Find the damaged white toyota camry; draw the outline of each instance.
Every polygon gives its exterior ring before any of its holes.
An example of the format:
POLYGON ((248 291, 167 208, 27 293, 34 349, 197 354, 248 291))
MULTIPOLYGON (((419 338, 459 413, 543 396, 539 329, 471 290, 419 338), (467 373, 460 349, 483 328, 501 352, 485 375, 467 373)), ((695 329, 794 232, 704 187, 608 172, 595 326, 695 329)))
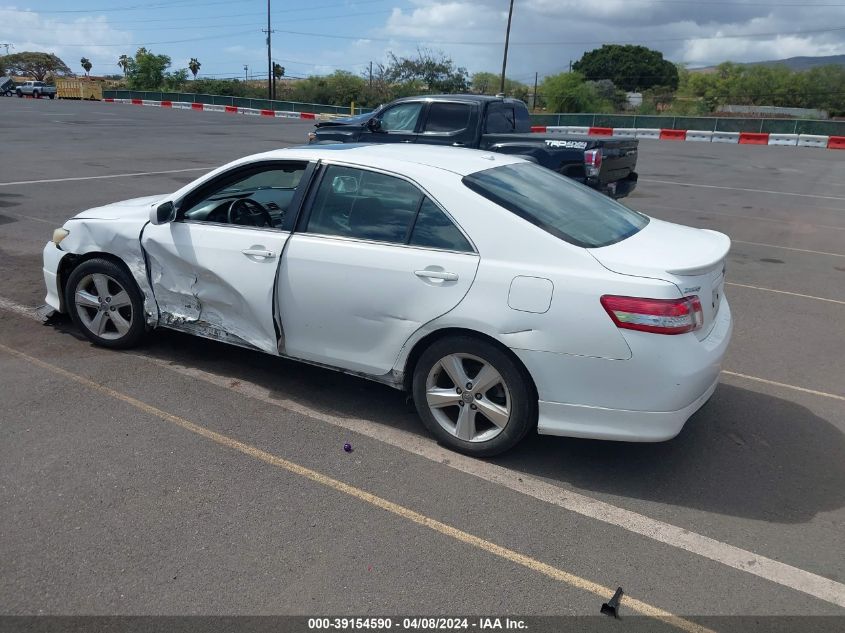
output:
POLYGON ((731 242, 725 235, 651 219, 554 172, 519 158, 464 149, 399 145, 329 145, 279 150, 243 158, 213 171, 172 194, 130 200, 84 211, 56 230, 43 252, 48 305, 69 315, 91 342, 120 349, 136 344, 148 329, 163 327, 348 372, 411 391, 422 421, 442 443, 471 455, 495 455, 513 446, 533 428, 544 434, 630 441, 662 441, 673 437, 713 393, 732 330, 731 312, 724 294, 724 261, 731 242))

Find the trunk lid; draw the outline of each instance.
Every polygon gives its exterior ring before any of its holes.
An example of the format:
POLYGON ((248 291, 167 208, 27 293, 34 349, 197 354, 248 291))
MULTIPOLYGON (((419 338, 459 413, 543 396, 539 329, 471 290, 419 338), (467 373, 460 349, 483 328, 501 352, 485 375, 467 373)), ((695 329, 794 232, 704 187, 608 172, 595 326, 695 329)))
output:
POLYGON ((724 234, 709 230, 683 226, 651 218, 648 225, 631 237, 612 245, 588 250, 605 268, 620 274, 659 279, 673 283, 683 296, 698 296, 702 306, 703 316, 703 327, 694 333, 700 339, 704 339, 713 327, 724 291, 725 273, 725 260, 730 247, 730 239, 724 234))

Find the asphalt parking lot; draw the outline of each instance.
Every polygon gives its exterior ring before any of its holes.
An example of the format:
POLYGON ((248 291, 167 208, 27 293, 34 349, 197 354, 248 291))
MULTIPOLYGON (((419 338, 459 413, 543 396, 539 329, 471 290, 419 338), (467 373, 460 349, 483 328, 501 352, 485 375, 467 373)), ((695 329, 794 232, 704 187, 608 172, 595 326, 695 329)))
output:
MULTIPOLYGON (((720 388, 675 440, 659 444, 627 444, 535 436, 500 458, 474 461, 441 448, 425 433, 405 395, 375 383, 171 332, 155 333, 142 348, 123 354, 92 347, 61 320, 45 326, 30 311, 42 303, 41 250, 55 228, 80 210, 117 200, 172 191, 212 168, 242 155, 303 142, 310 122, 97 103, 0 98, 0 614, 25 614, 593 615, 618 585, 624 587, 623 614, 661 616, 664 629, 728 628, 731 622, 707 616, 845 616, 845 153, 818 149, 643 141, 640 148, 638 189, 625 204, 662 219, 725 232, 734 240, 726 271, 735 329, 720 388)), ((845 627, 841 617, 821 627, 845 627)))

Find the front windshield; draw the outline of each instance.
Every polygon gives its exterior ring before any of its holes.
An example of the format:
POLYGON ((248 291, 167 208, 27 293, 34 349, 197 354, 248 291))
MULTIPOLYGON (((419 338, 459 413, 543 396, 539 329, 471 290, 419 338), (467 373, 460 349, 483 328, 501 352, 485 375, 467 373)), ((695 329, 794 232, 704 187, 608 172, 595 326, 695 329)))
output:
POLYGON ((569 243, 589 248, 605 246, 618 242, 638 232, 649 222, 647 217, 618 203, 613 200, 551 170, 532 163, 520 163, 497 167, 472 174, 463 178, 463 183, 473 191, 569 243))

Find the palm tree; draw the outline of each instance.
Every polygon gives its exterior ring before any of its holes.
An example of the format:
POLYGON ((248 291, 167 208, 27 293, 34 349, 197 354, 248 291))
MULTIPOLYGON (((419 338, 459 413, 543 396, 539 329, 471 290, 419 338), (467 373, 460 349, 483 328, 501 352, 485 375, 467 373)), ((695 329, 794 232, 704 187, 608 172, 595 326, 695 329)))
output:
POLYGON ((92 64, 88 58, 83 57, 82 59, 81 57, 80 63, 85 71, 87 77, 92 67, 92 64))
POLYGON ((202 64, 194 57, 192 57, 189 62, 188 66, 193 75, 195 80, 202 64))
POLYGON ((130 61, 128 55, 122 54, 119 59, 117 65, 123 70, 125 77, 128 71, 129 61, 130 61))

